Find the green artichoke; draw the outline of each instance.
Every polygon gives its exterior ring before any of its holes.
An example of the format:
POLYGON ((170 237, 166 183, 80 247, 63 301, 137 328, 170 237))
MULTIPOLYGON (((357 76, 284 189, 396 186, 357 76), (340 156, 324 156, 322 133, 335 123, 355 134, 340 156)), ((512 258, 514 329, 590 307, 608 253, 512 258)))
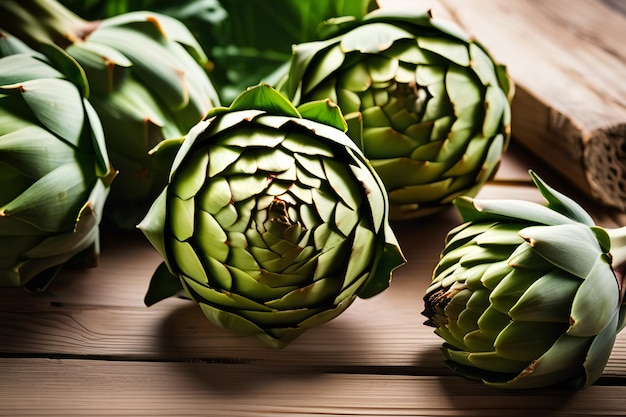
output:
POLYGON ((135 10, 151 10, 171 16, 183 22, 194 34, 214 65, 211 70, 211 77, 219 92, 222 105, 230 104, 246 87, 262 82, 270 82, 271 74, 289 61, 293 44, 319 39, 319 26, 330 17, 347 15, 361 17, 373 8, 378 7, 375 0, 274 0, 270 2, 255 0, 179 0, 175 2, 168 0, 60 0, 65 5, 85 18, 100 19, 135 10))
POLYGON ((434 271, 432 285, 426 290, 424 315, 429 318, 425 324, 436 327, 435 333, 445 340, 442 350, 450 367, 465 376, 482 380, 489 385, 511 388, 532 388, 559 384, 576 389, 588 386, 600 377, 609 357, 617 334, 624 326, 623 283, 626 242, 626 229, 605 229, 595 225, 591 217, 570 198, 549 187, 531 172, 533 180, 547 201, 547 206, 523 201, 507 200, 484 201, 463 197, 455 202, 465 223, 450 231, 440 260, 434 271))
POLYGON ((357 143, 383 180, 389 195, 392 219, 407 219, 426 215, 446 207, 459 195, 474 196, 480 188, 496 171, 510 138, 510 102, 514 87, 503 65, 496 64, 485 49, 449 23, 432 18, 429 13, 406 10, 382 9, 372 11, 360 20, 341 19, 326 40, 295 45, 289 73, 276 86, 296 104, 327 98, 339 104, 349 126, 348 135, 357 143))
POLYGON ((283 348, 309 327, 326 322, 340 314, 358 297, 372 297, 388 287, 393 270, 405 261, 388 221, 388 200, 382 183, 360 151, 344 133, 345 123, 338 108, 330 102, 309 103, 297 109, 284 97, 268 85, 260 85, 244 91, 228 108, 217 108, 189 132, 176 156, 167 186, 138 226, 165 260, 155 273, 146 297, 146 304, 150 305, 183 289, 197 302, 208 319, 218 326, 238 332, 255 335, 272 347, 283 348))
POLYGON ((60 268, 71 260, 86 265, 93 265, 99 252, 99 225, 110 184, 115 174, 109 163, 102 130, 97 114, 82 94, 80 90, 42 56, 5 32, 0 32, 0 286, 25 287, 32 291, 44 289, 60 268))
POLYGON ((112 187, 107 209, 119 227, 133 228, 145 214, 150 204, 166 184, 170 160, 151 158, 148 151, 165 139, 183 137, 192 126, 199 122, 219 100, 204 68, 208 58, 191 33, 180 21, 158 13, 132 12, 99 21, 84 20, 54 0, 4 0, 0 5, 0 25, 44 53, 50 53, 49 43, 62 48, 79 63, 86 75, 89 91, 87 96, 101 118, 111 161, 120 174, 112 187))

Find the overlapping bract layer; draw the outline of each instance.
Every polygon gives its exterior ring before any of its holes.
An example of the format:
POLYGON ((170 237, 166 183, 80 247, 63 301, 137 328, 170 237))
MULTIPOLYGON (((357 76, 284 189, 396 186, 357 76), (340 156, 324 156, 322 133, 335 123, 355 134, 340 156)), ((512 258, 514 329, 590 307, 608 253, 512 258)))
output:
POLYGON ((510 136, 510 103, 513 87, 504 67, 495 63, 485 49, 449 24, 432 18, 428 13, 381 9, 370 13, 360 20, 341 25, 336 36, 324 41, 296 45, 289 74, 279 86, 296 104, 328 97, 341 107, 349 126, 348 133, 364 152, 385 183, 392 206, 391 217, 400 219, 426 215, 447 206, 456 197, 463 195, 474 196, 483 184, 495 173, 510 136))
POLYGON ((108 160, 101 126, 96 114, 79 90, 44 58, 10 35, 0 31, 0 155, 0 286, 22 286, 31 290, 42 290, 66 262, 82 253, 88 262, 94 262, 99 250, 99 225, 110 184, 114 176, 108 160))
POLYGON ((55 51, 51 44, 63 50, 78 62, 85 74, 88 99, 98 113, 103 127, 111 161, 119 174, 111 189, 107 211, 120 227, 131 228, 145 215, 150 204, 167 182, 167 174, 172 160, 151 158, 148 151, 165 139, 182 138, 192 126, 199 122, 219 100, 206 71, 207 57, 191 32, 180 21, 162 14, 151 12, 131 12, 93 22, 84 20, 56 1, 44 0, 7 0, 0 5, 0 25, 45 54, 55 51))
POLYGON ((589 386, 600 376, 610 355, 616 335, 622 326, 621 281, 614 272, 610 253, 611 238, 605 229, 596 226, 586 212, 567 197, 551 189, 537 177, 532 177, 549 203, 547 207, 529 202, 501 200, 487 201, 460 199, 457 204, 465 223, 450 232, 439 263, 433 273, 433 281, 424 298, 427 324, 436 327, 435 332, 446 341, 442 348, 451 368, 462 374, 500 387, 521 388, 537 387, 563 383, 575 388, 589 386))
POLYGON ((90 84, 90 100, 101 117, 112 161, 120 173, 111 194, 111 203, 122 202, 119 207, 124 216, 128 215, 129 202, 137 202, 140 216, 144 215, 150 203, 166 183, 169 164, 149 156, 149 150, 165 139, 182 138, 189 129, 205 117, 207 113, 219 100, 203 66, 208 62, 206 56, 191 34, 182 23, 165 15, 143 12, 132 12, 104 20, 84 41, 74 43, 66 49, 84 68, 90 84))
POLYGON ((139 226, 163 256, 170 272, 180 278, 185 289, 200 305, 206 316, 217 325, 240 332, 257 335, 270 346, 281 347, 289 343, 306 329, 334 318, 347 308, 357 296, 370 297, 385 289, 389 284, 392 270, 404 261, 388 222, 388 200, 382 183, 360 151, 340 129, 315 121, 323 113, 325 121, 333 120, 344 123, 337 108, 326 102, 314 103, 297 110, 283 97, 270 87, 262 85, 246 91, 227 109, 217 109, 190 131, 175 159, 169 184, 139 226))

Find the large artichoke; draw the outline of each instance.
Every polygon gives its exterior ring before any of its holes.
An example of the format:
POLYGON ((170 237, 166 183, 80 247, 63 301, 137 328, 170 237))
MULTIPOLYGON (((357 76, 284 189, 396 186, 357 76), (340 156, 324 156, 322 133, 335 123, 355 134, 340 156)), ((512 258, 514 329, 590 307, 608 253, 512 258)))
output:
POLYGON ((461 197, 456 203, 465 223, 450 232, 439 263, 433 273, 433 281, 424 298, 427 324, 436 327, 435 332, 445 340, 442 349, 452 369, 464 375, 499 387, 526 388, 561 384, 575 389, 591 385, 602 373, 611 352, 616 335, 624 326, 623 279, 626 243, 626 229, 608 230, 595 225, 591 217, 574 201, 549 187, 533 174, 534 181, 548 202, 547 206, 523 201, 507 200, 484 201, 461 197))
POLYGON ((266 84, 245 91, 227 108, 217 108, 189 132, 174 162, 169 183, 139 226, 166 261, 155 273, 145 301, 149 305, 183 288, 199 304, 207 318, 217 325, 235 331, 256 335, 271 347, 284 347, 307 328, 326 322, 343 312, 358 297, 371 297, 389 286, 392 270, 405 261, 388 222, 388 201, 382 183, 360 151, 342 131, 345 123, 337 107, 328 102, 310 103, 297 109, 284 97, 266 84))
POLYGON ((449 23, 432 18, 429 13, 415 12, 409 8, 401 10, 383 8, 373 11, 360 20, 342 19, 327 40, 295 45, 289 74, 277 85, 295 104, 328 98, 340 106, 349 126, 348 134, 361 148, 381 177, 389 193, 392 219, 403 219, 427 215, 449 205, 454 198, 463 195, 474 196, 483 184, 493 175, 508 144, 510 133, 510 101, 513 89, 504 67, 495 63, 485 49, 449 23))
POLYGON ((150 204, 166 183, 170 160, 152 159, 147 152, 164 139, 183 137, 191 127, 200 121, 219 99, 203 66, 207 64, 207 57, 189 30, 178 20, 158 13, 142 12, 127 13, 99 21, 84 20, 54 0, 4 0, 0 5, 0 25, 45 54, 51 51, 49 44, 61 47, 80 64, 86 75, 89 89, 88 97, 101 119, 111 160, 119 175, 112 187, 107 212, 113 215, 119 226, 132 227, 145 215, 150 204))
MULTIPOLYGON (((0 139, 0 286, 22 286, 30 290, 42 290, 64 264, 72 260, 83 263, 93 265, 99 252, 99 225, 110 184, 115 174, 109 163, 100 122, 94 110, 82 95, 80 90, 42 56, 8 34, 0 30, 0 139)), ((75 64, 67 62, 70 67, 75 64)))

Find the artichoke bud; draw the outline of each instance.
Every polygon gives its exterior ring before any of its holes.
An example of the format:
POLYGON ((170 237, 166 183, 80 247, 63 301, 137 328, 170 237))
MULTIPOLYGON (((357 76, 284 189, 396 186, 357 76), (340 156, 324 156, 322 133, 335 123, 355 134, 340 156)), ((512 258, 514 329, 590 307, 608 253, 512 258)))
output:
POLYGON ((352 19, 333 26, 325 40, 295 45, 289 68, 277 86, 296 104, 327 98, 337 103, 345 115, 349 127, 348 134, 363 151, 383 180, 391 203, 390 218, 405 219, 424 216, 445 208, 459 195, 475 196, 485 182, 494 175, 510 138, 512 83, 504 67, 494 61, 485 49, 449 23, 432 18, 428 12, 377 9, 358 20, 352 19))
POLYGON ((189 132, 174 158, 168 184, 138 226, 163 257, 164 263, 154 274, 146 296, 147 306, 182 291, 197 302, 208 319, 218 326, 240 333, 255 335, 272 347, 284 347, 308 328, 328 321, 339 315, 358 297, 371 297, 388 287, 394 269, 405 261, 388 221, 389 202, 382 182, 359 149, 344 133, 345 123, 338 107, 324 100, 297 108, 276 90, 264 84, 245 90, 228 108, 215 108, 189 132))
POLYGON ((595 225, 591 217, 574 201, 553 189, 531 172, 531 177, 549 204, 545 205, 513 200, 481 200, 462 197, 455 202, 465 223, 450 231, 439 262, 434 270, 432 283, 424 295, 426 324, 436 328, 435 333, 445 341, 442 350, 450 368, 464 376, 502 388, 530 388, 557 385, 577 389, 588 386, 600 377, 609 358, 617 334, 623 326, 624 316, 622 284, 626 229, 605 229, 595 225))
MULTIPOLYGON (((45 57, 8 33, 0 32, 0 162, 0 286, 22 287, 30 291, 43 291, 62 266, 69 263, 81 266, 95 266, 99 253, 99 226, 108 192, 115 173, 109 161, 101 125, 96 113, 79 89, 45 57)), ((70 60, 65 62, 57 61, 60 66, 70 67, 75 64, 70 60)))

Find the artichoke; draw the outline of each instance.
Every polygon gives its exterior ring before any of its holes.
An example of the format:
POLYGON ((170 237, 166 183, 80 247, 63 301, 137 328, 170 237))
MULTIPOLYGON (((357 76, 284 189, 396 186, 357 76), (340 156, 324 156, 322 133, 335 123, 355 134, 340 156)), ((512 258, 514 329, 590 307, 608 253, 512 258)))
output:
POLYGON ((255 0, 181 0, 174 2, 170 0, 59 0, 84 18, 101 19, 133 10, 151 10, 174 17, 185 23, 194 34, 214 65, 211 70, 211 77, 219 92, 222 105, 230 104, 246 87, 262 82, 270 82, 271 74, 289 61, 292 44, 319 39, 319 26, 330 17, 350 15, 360 17, 376 6, 376 0, 274 0, 270 2, 255 0))
POLYGON ((404 219, 424 216, 445 208, 459 195, 474 196, 480 188, 496 171, 510 138, 510 102, 514 88, 505 68, 495 62, 484 48, 447 22, 435 19, 427 13, 384 8, 372 11, 361 19, 338 19, 335 27, 329 24, 327 40, 295 45, 289 71, 276 86, 296 104, 327 98, 337 103, 344 114, 349 127, 348 134, 359 146, 383 180, 389 195, 392 219, 404 219))
POLYGON ((269 346, 279 348, 286 346, 307 328, 329 321, 341 313, 358 297, 372 297, 388 287, 393 270, 405 261, 388 221, 388 200, 382 183, 361 152, 344 133, 345 123, 338 108, 329 101, 310 103, 297 109, 283 96, 266 84, 245 90, 228 108, 216 108, 200 123, 190 130, 175 158, 168 185, 154 203, 139 227, 165 260, 155 272, 146 296, 146 304, 150 305, 183 289, 197 302, 208 319, 216 325, 237 332, 257 336, 269 346))
POLYGON ((626 238, 626 229, 606 229, 595 225, 591 217, 573 200, 551 188, 531 172, 533 180, 547 201, 547 206, 523 201, 507 200, 486 201, 462 197, 455 202, 465 223, 450 231, 440 260, 433 273, 433 280, 424 297, 426 324, 436 327, 435 333, 444 339, 442 350, 450 367, 461 374, 498 387, 513 388, 528 388, 555 385, 576 389, 588 386, 600 377, 609 357, 617 334, 624 326, 623 284, 626 238))
POLYGON ((120 174, 112 187, 107 210, 119 226, 132 228, 145 214, 150 204, 165 185, 171 160, 151 158, 148 151, 165 139, 183 137, 192 126, 199 122, 219 100, 203 66, 207 64, 207 57, 191 33, 180 21, 161 14, 140 11, 124 14, 99 21, 85 21, 54 0, 5 0, 0 5, 0 25, 44 53, 49 53, 51 44, 61 48, 79 63, 86 75, 89 91, 87 96, 101 118, 111 161, 120 174))
POLYGON ((102 130, 97 114, 75 85, 71 82, 46 59, 7 33, 0 31, 0 245, 0 286, 22 287, 32 291, 44 289, 62 266, 70 262, 88 266, 95 265, 99 252, 99 225, 110 184, 115 174, 109 163, 102 130))

